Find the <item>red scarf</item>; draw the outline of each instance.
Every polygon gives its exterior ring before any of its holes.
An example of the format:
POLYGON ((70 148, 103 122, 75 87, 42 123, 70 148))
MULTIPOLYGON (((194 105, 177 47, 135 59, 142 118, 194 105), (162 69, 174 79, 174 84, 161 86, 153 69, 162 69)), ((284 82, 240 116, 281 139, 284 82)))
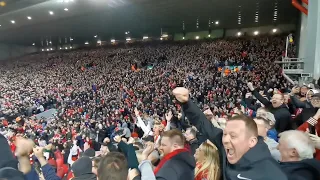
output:
POLYGON ((175 156, 183 152, 188 152, 188 150, 184 148, 185 149, 178 149, 168 154, 163 157, 158 165, 154 170, 154 171, 155 176, 158 172, 166 162, 175 156))

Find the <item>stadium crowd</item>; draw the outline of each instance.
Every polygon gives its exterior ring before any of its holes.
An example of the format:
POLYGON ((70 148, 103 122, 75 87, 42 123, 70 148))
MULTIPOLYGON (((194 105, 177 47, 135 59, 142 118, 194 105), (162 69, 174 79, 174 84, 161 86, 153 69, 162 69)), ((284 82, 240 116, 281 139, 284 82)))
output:
POLYGON ((320 92, 317 84, 301 85, 293 84, 283 75, 281 67, 273 62, 281 60, 285 46, 282 36, 262 36, 254 38, 223 39, 198 41, 138 43, 63 52, 44 53, 29 55, 17 60, 0 62, 0 115, 1 119, 0 132, 0 179, 54 180, 58 179, 141 180, 234 180, 238 179, 251 180, 320 180, 320 122, 320 92), (52 109, 57 113, 39 117, 52 109))

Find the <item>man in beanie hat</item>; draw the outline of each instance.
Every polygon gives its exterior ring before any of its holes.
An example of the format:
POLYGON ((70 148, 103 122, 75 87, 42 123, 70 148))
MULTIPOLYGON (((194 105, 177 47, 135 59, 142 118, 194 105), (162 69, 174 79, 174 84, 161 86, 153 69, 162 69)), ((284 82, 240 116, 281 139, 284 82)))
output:
POLYGON ((71 168, 74 176, 73 180, 96 180, 96 175, 92 173, 92 162, 90 158, 85 156, 78 159, 78 160, 73 163, 71 168))

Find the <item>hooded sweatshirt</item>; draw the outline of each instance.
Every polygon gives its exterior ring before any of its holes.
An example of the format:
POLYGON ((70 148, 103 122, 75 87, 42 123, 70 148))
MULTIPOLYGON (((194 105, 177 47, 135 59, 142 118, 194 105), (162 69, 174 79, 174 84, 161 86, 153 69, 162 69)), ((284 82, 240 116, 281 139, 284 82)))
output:
POLYGON ((241 159, 235 164, 230 164, 227 159, 226 152, 222 143, 222 130, 215 127, 213 125, 205 116, 202 112, 191 100, 186 103, 182 103, 182 107, 187 117, 194 126, 205 136, 212 142, 216 145, 219 151, 221 172, 222 176, 221 179, 226 180, 240 180, 238 179, 247 180, 272 180, 276 178, 278 180, 287 180, 287 176, 281 170, 278 163, 273 159, 271 155, 268 147, 264 142, 262 137, 258 137, 258 141, 256 145, 243 155, 241 159))

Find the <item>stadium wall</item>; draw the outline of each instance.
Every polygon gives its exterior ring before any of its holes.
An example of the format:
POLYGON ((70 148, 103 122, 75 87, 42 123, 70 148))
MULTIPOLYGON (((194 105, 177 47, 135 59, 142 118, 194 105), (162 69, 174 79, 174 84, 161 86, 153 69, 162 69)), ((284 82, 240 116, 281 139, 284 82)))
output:
POLYGON ((0 43, 0 60, 4 60, 14 58, 28 54, 37 52, 39 50, 36 47, 32 46, 23 46, 11 44, 4 44, 0 43))

